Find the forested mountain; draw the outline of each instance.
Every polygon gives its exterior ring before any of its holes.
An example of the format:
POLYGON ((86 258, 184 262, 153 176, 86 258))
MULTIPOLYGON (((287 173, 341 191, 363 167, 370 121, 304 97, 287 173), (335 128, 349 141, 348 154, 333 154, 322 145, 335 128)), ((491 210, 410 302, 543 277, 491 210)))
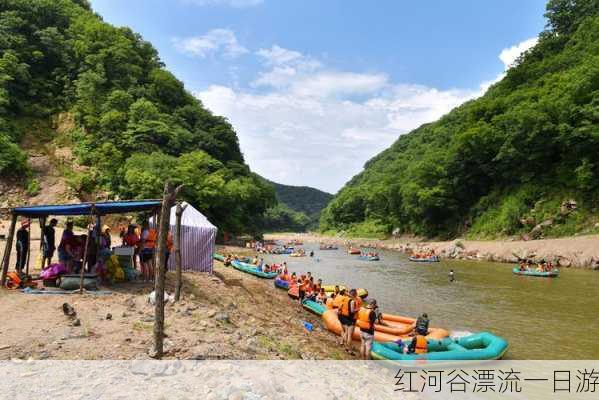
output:
POLYGON ((23 150, 26 134, 29 143, 44 140, 71 148, 77 164, 64 166, 64 171, 69 183, 81 196, 95 198, 100 194, 109 198, 156 198, 161 196, 164 180, 168 178, 185 185, 183 197, 200 209, 222 230, 232 232, 250 231, 258 225, 264 211, 276 203, 274 190, 249 170, 243 158, 235 131, 225 118, 214 115, 186 90, 181 82, 166 70, 153 46, 128 28, 117 28, 106 23, 92 11, 87 0, 0 0, 0 179, 23 183, 35 190, 35 179, 23 150), (61 130, 36 131, 36 126, 55 126, 58 119, 74 121, 61 130))
POLYGON ((273 231, 302 231, 317 227, 321 212, 333 197, 333 195, 314 188, 303 186, 293 186, 280 184, 270 181, 266 182, 274 187, 278 204, 267 211, 265 221, 266 226, 265 229, 273 231))
POLYGON ((356 234, 387 234, 395 230, 423 235, 444 237, 465 233, 473 237, 489 237, 528 233, 540 225, 543 235, 562 235, 589 230, 597 221, 599 190, 599 0, 550 0, 547 5, 547 28, 540 34, 538 44, 523 55, 500 82, 494 85, 481 97, 458 107, 434 123, 426 124, 401 137, 389 148, 367 162, 363 172, 356 176, 341 190, 323 213, 320 224, 323 230, 347 230, 356 234), (564 212, 564 200, 570 204, 564 212))

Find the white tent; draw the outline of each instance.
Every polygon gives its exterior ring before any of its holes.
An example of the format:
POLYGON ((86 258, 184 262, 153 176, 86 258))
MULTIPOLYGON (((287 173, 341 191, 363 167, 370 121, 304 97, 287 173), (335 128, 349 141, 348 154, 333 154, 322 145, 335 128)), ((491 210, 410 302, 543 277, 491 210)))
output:
MULTIPOLYGON (((217 228, 202 214, 190 204, 183 202, 182 205, 186 207, 182 215, 181 234, 182 241, 181 246, 182 270, 187 271, 212 272, 213 268, 213 258, 217 228)), ((175 241, 176 206, 171 208, 170 219, 170 230, 175 241)), ((175 270, 175 257, 172 253, 168 265, 169 270, 175 270)))

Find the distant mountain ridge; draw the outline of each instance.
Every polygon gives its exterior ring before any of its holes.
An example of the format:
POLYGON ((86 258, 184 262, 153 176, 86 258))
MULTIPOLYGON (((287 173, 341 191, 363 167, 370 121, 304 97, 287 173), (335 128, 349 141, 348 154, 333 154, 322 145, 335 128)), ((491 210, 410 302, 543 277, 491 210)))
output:
POLYGON ((286 205, 295 211, 302 212, 310 217, 314 217, 320 214, 320 213, 334 196, 331 194, 312 187, 304 186, 294 186, 281 184, 271 181, 267 181, 274 186, 276 195, 278 201, 286 205))
POLYGON ((267 211, 265 217, 265 229, 272 231, 303 231, 317 227, 321 212, 333 197, 333 195, 311 187, 303 186, 294 186, 281 184, 264 179, 265 182, 274 188, 278 204, 267 211))

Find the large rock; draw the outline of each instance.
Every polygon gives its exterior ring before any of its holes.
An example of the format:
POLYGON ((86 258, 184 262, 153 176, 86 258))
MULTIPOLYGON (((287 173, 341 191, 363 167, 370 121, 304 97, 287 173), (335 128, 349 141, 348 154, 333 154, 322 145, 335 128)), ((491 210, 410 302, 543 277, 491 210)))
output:
POLYGON ((572 261, 564 257, 559 257, 557 263, 559 267, 565 267, 567 268, 571 266, 572 265, 572 261))

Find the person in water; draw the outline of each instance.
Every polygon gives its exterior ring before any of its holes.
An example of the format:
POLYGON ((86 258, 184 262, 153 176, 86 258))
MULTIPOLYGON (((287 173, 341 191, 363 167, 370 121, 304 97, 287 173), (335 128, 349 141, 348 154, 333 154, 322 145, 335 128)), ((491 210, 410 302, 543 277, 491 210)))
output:
POLYGON ((419 335, 426 336, 428 333, 429 323, 430 321, 428 317, 427 313, 424 313, 420 316, 419 316, 412 326, 413 331, 412 334, 415 335, 419 335))
POLYGON ((454 282, 455 278, 453 269, 452 268, 449 272, 449 282, 454 282))
POLYGON ((314 256, 314 251, 310 251, 310 255, 309 253, 310 257, 312 257, 314 256))

